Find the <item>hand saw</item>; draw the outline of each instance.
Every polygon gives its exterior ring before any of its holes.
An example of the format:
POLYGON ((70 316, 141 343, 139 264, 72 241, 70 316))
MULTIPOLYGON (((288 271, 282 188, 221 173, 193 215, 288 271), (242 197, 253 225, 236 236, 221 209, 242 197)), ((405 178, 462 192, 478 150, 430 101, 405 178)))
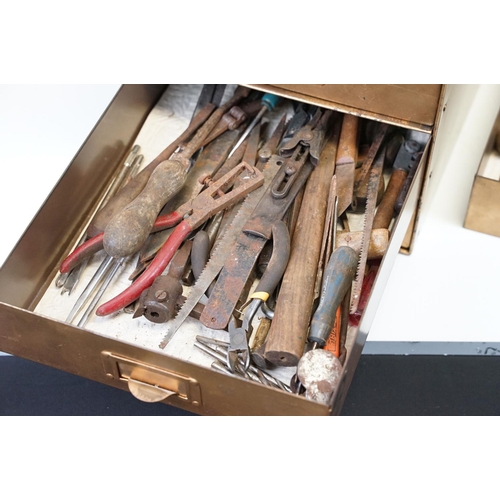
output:
POLYGON ((367 190, 366 207, 365 211, 361 247, 359 255, 358 266, 355 280, 353 284, 353 288, 350 311, 352 315, 357 311, 361 293, 366 266, 376 206, 379 185, 383 170, 386 149, 385 144, 380 150, 370 170, 367 190))
POLYGON ((181 309, 168 326, 168 330, 158 347, 164 349, 194 308, 202 298, 223 267, 232 247, 245 224, 266 191, 279 169, 279 165, 271 165, 267 163, 277 148, 285 129, 285 117, 283 117, 269 140, 259 151, 259 158, 256 168, 263 171, 264 177, 264 184, 259 188, 249 194, 241 205, 237 213, 216 243, 210 258, 204 269, 192 288, 181 309))
POLYGON ((245 226, 223 268, 202 314, 200 320, 206 327, 214 329, 225 329, 256 264, 257 260, 267 241, 272 238, 272 225, 284 216, 297 194, 301 190, 318 161, 324 144, 324 137, 331 124, 333 113, 330 109, 317 114, 314 126, 306 126, 299 130, 292 140, 280 152, 288 157, 278 156, 272 157, 269 163, 281 166, 276 176, 245 226), (292 145, 296 148, 291 152, 292 145))

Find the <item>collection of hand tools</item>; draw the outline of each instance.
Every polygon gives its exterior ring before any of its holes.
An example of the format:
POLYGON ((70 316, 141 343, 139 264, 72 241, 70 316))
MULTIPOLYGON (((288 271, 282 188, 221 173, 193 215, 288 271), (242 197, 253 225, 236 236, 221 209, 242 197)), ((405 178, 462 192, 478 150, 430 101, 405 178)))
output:
POLYGON ((340 379, 347 354, 348 327, 358 322, 389 241, 392 222, 400 209, 424 147, 396 127, 304 103, 299 103, 239 86, 223 104, 224 85, 204 85, 188 128, 141 171, 140 145, 133 147, 75 249, 61 263, 56 285, 62 288, 96 252, 104 251, 103 262, 74 305, 67 321, 72 322, 87 302, 91 301, 78 324, 84 327, 91 313, 110 319, 126 311, 165 327, 159 349, 164 349, 176 335, 182 336, 182 326, 188 317, 196 319, 204 329, 223 332, 225 340, 198 335, 193 347, 213 358, 213 369, 328 404, 340 379), (98 304, 116 272, 126 259, 136 259, 136 268, 130 276, 130 285, 102 304, 98 304), (293 378, 283 382, 274 372, 281 367, 293 367, 293 378))

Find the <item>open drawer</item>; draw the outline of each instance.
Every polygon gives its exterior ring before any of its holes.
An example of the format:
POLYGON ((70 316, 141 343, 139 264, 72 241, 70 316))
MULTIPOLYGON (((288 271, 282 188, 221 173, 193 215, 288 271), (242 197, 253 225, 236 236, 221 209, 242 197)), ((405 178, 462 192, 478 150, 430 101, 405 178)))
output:
MULTIPOLYGON (((395 258, 400 249, 415 214, 421 194, 432 135, 432 127, 427 125, 428 139, 405 202, 391 228, 389 245, 381 262, 369 299, 358 326, 349 330, 347 350, 340 381, 329 404, 321 404, 275 388, 214 371, 200 353, 193 355, 192 345, 182 339, 182 329, 174 337, 182 346, 172 352, 157 347, 166 325, 150 324, 144 319, 121 313, 111 318, 99 318, 82 328, 64 321, 67 310, 59 310, 60 302, 52 304, 50 297, 57 295, 57 301, 65 301, 69 310, 98 266, 97 261, 86 271, 78 288, 70 297, 61 295, 54 285, 59 264, 77 243, 82 231, 132 146, 139 142, 140 132, 151 111, 172 86, 158 85, 125 85, 121 89, 3 266, 0 273, 0 350, 122 389, 129 390, 138 398, 147 401, 163 401, 196 413, 210 415, 326 415, 339 413, 357 364, 380 298, 395 258), (134 326, 122 326, 124 320, 134 326), (30 251, 36 245, 36 254, 30 251)), ((383 119, 387 122, 393 123, 409 134, 411 130, 423 131, 424 127, 402 127, 401 119, 383 119)), ((330 105, 325 100, 321 107, 342 110, 338 105, 330 105)), ((312 96, 299 100, 318 104, 312 96)), ((283 92, 283 96, 295 99, 294 95, 283 92)), ((140 144, 147 152, 148 144, 140 144)), ((126 280, 129 273, 124 272, 122 277, 126 280)))

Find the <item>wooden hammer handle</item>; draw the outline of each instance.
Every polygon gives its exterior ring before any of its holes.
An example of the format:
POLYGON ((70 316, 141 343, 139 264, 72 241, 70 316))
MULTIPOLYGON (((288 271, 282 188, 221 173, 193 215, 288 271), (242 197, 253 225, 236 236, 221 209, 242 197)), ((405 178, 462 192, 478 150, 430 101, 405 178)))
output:
POLYGON ((328 141, 321 155, 320 163, 311 174, 305 188, 303 200, 293 236, 289 262, 282 281, 273 319, 266 342, 264 356, 269 363, 278 366, 296 366, 303 353, 313 308, 315 280, 310 277, 316 277, 327 205, 328 192, 335 165, 339 132, 338 128, 328 141))

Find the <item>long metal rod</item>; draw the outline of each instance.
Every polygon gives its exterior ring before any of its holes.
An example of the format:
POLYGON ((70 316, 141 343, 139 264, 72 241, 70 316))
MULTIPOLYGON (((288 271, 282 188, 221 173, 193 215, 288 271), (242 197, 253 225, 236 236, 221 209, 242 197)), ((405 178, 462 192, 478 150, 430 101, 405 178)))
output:
POLYGON ((77 300, 69 314, 65 322, 71 323, 74 319, 80 310, 82 308, 101 280, 106 274, 113 262, 113 258, 107 255, 102 262, 94 275, 82 293, 77 300))
POLYGON ((77 326, 81 327, 85 326, 90 316, 95 309, 99 301, 104 293, 108 287, 111 281, 122 264, 125 258, 120 259, 113 259, 114 263, 113 265, 107 274, 105 279, 100 286, 98 290, 79 322, 77 326))

